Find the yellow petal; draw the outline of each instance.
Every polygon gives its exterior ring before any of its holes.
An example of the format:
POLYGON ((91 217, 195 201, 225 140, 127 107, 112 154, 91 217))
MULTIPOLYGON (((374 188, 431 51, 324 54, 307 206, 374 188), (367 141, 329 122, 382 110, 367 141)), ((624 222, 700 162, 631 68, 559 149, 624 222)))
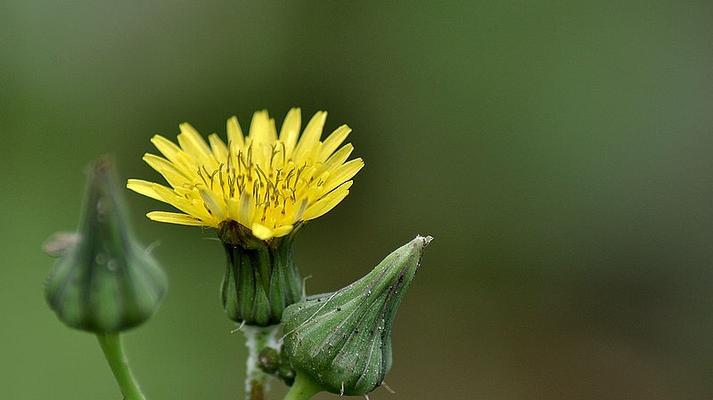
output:
POLYGON ((210 225, 215 226, 220 222, 220 219, 215 217, 214 215, 209 212, 205 203, 200 197, 199 194, 199 198, 195 198, 190 200, 190 206, 183 209, 177 204, 171 203, 180 210, 201 220, 205 222, 206 225, 210 225))
POLYGON ((228 145, 235 147, 235 150, 231 146, 231 152, 236 150, 244 147, 244 136, 239 124, 238 118, 236 116, 232 116, 232 117, 228 119, 226 124, 228 141, 228 145))
POLYGON ((182 151, 179 146, 174 143, 168 139, 162 136, 157 134, 152 137, 151 141, 154 145, 166 158, 172 162, 176 163, 179 159, 179 155, 182 151))
POLYGON ((328 113, 321 111, 315 114, 308 123, 295 149, 293 158, 297 165, 301 164, 302 160, 307 153, 319 142, 326 119, 328 113))
POLYGON ((294 149, 298 139, 301 126, 301 110, 298 108, 292 108, 287 114, 282 125, 279 137, 279 140, 284 144, 286 157, 290 157, 294 149))
POLYGON ((243 190, 240 196, 240 200, 238 212, 238 222, 245 226, 251 226, 254 213, 255 206, 254 199, 251 193, 248 193, 248 190, 243 190))
POLYGON ((271 144, 277 139, 274 124, 274 120, 271 124, 268 112, 265 110, 254 112, 249 131, 249 137, 251 138, 252 142, 258 144, 267 143, 271 144))
POLYGON ((309 207, 305 212, 302 218, 305 221, 317 218, 323 215, 329 211, 342 201, 348 194, 353 181, 343 183, 339 188, 334 190, 309 207))
POLYGON ((280 237, 284 236, 288 234, 293 230, 294 226, 292 225, 284 225, 274 229, 273 232, 274 237, 280 237))
POLYGON ((329 175, 325 184, 322 189, 322 193, 327 193, 341 184, 354 176, 364 167, 364 163, 361 158, 357 158, 342 165, 329 175))
POLYGON ((151 140, 154 145, 168 160, 174 164, 174 166, 187 176, 191 176, 195 171, 196 165, 194 159, 183 151, 180 147, 171 141, 160 135, 154 135, 151 140))
POLYGON ((186 184, 190 184, 190 180, 169 161, 161 157, 148 153, 146 153, 143 158, 146 163, 163 176, 170 185, 174 187, 186 184))
POLYGON ((232 197, 227 200, 227 215, 229 219, 231 219, 235 220, 239 222, 240 220, 239 214, 240 204, 239 199, 237 199, 232 197))
MULTIPOLYGON (((136 179, 129 179, 127 182, 127 188, 135 192, 159 201, 166 202, 166 200, 160 195, 156 189, 160 186, 159 184, 142 180, 136 179)), ((165 188, 169 190, 171 189, 165 188)))
POLYGON ((315 170, 315 175, 320 175, 324 172, 329 172, 330 174, 347 160, 353 150, 353 147, 350 143, 342 147, 325 161, 323 165, 316 171, 315 170))
POLYGON ((329 135, 322 144, 318 161, 323 161, 327 159, 339 146, 346 138, 352 130, 346 125, 342 125, 329 135))
POLYGON ((200 190, 200 194, 206 209, 216 218, 221 220, 225 219, 225 211, 224 202, 219 198, 210 190, 200 190))
POLYGON ((253 235, 257 238, 262 240, 266 240, 271 239, 274 235, 272 229, 258 223, 253 223, 251 228, 253 235))
POLYGON ((184 150, 195 157, 203 157, 209 155, 211 152, 209 146, 195 128, 188 123, 183 123, 179 125, 181 133, 178 135, 179 143, 184 150))
POLYGON ((298 221, 303 220, 303 216, 308 205, 308 201, 307 198, 302 198, 299 203, 299 206, 298 206, 293 209, 293 213, 291 216, 291 220, 295 223, 298 221))
POLYGON ((169 223, 192 226, 202 226, 206 225, 201 221, 189 215, 178 213, 159 211, 148 212, 147 217, 153 221, 169 223))
POLYGON ((209 136, 209 140, 213 156, 218 162, 223 164, 227 163, 228 149, 226 145, 222 140, 217 134, 212 134, 209 136))
MULTIPOLYGON (((175 207, 184 213, 193 215, 199 217, 211 217, 206 212, 200 213, 200 210, 193 205, 192 201, 185 197, 185 194, 180 196, 173 190, 162 185, 150 182, 133 179, 128 182, 127 187, 132 190, 169 204, 175 207), (149 195, 154 192, 155 197, 149 195), (143 189, 146 193, 138 191, 143 189)), ((193 191, 187 192, 194 196, 197 194, 193 191)), ((184 189, 179 187, 175 190, 179 190, 184 189)))
POLYGON ((268 128, 269 138, 269 142, 275 144, 273 143, 277 141, 277 133, 276 122, 274 118, 270 118, 269 121, 268 128))
POLYGON ((266 167, 264 168, 269 168, 268 163, 271 158, 273 150, 272 144, 264 142, 255 142, 252 147, 252 161, 257 164, 266 167))

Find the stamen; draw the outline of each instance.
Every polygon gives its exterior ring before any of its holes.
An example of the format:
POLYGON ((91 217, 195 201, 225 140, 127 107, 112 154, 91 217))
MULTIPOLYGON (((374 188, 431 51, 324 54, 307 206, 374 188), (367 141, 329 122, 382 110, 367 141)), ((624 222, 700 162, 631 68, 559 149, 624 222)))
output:
POLYGON ((288 188, 290 184, 290 180, 294 174, 295 173, 295 169, 294 168, 290 170, 286 178, 286 180, 284 184, 283 185, 283 189, 284 189, 288 188))
POLYGON ((219 178, 220 188, 223 195, 224 201, 226 197, 225 188, 225 182, 223 176, 222 169, 224 165, 222 162, 219 166, 219 178))
POLYGON ((205 185, 208 186, 208 184, 205 178, 202 173, 200 168, 198 168, 197 172, 198 176, 202 179, 205 185))
POLYGON ((271 147, 271 152, 269 164, 268 164, 271 170, 272 170, 272 165, 274 158, 274 157, 277 153, 277 146, 276 144, 271 147))
POLYGON ((279 142, 282 147, 282 165, 284 166, 286 162, 286 148, 284 142, 279 142))

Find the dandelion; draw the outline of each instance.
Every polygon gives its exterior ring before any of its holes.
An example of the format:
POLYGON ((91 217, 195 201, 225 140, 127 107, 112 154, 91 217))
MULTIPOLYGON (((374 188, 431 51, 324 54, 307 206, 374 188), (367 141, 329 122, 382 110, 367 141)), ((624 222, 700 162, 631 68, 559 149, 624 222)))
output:
POLYGON ((347 161, 354 148, 351 144, 342 145, 352 129, 344 124, 332 132, 324 141, 320 141, 327 114, 322 111, 316 113, 307 124, 300 137, 301 113, 299 108, 293 108, 287 114, 278 135, 275 122, 265 110, 254 113, 247 136, 245 137, 235 116, 227 120, 227 145, 216 133, 208 136, 208 142, 188 123, 181 124, 177 145, 159 134, 150 139, 164 157, 146 153, 143 159, 164 177, 169 186, 131 178, 126 187, 136 192, 171 205, 181 212, 153 211, 146 215, 154 221, 184 225, 220 228, 221 224, 234 221, 251 232, 254 237, 261 240, 269 240, 287 235, 304 222, 320 217, 332 209, 346 197, 352 184, 352 179, 364 165, 363 159, 358 158, 347 161))
POLYGON ((227 143, 214 133, 206 140, 188 123, 181 124, 177 144, 157 134, 151 141, 164 157, 146 153, 144 160, 164 177, 169 186, 131 178, 126 185, 129 189, 173 206, 180 212, 154 211, 147 214, 148 218, 160 222, 216 228, 227 257, 227 265, 221 288, 221 301, 229 318, 241 324, 266 327, 279 323, 284 308, 301 299, 303 286, 301 277, 293 260, 294 234, 304 222, 320 217, 340 203, 348 195, 354 175, 365 165, 360 157, 347 161, 353 150, 352 144, 342 145, 351 130, 343 124, 322 141, 321 137, 327 114, 322 111, 316 113, 307 124, 301 135, 301 114, 299 108, 293 108, 287 114, 278 135, 275 121, 264 110, 254 113, 247 136, 243 134, 236 116, 227 120, 227 143))

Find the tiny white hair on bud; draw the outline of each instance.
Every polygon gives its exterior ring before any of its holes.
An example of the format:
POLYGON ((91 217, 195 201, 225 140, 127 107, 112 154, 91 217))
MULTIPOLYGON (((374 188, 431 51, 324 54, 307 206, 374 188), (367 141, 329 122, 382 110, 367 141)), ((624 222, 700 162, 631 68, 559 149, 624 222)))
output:
POLYGON ((245 325, 246 324, 245 320, 243 320, 240 325, 236 328, 230 331, 231 334, 233 334, 242 330, 242 329, 245 325))
POLYGON ((146 253, 146 254, 150 255, 153 251, 156 248, 161 245, 161 241, 160 240, 156 240, 148 245, 145 251, 146 253))
POLYGON ((395 392, 386 382, 382 381, 381 384, 390 394, 396 394, 396 390, 395 392))
POLYGON ((312 275, 308 275, 302 279, 302 297, 303 299, 307 297, 306 294, 306 281, 312 278, 312 275))

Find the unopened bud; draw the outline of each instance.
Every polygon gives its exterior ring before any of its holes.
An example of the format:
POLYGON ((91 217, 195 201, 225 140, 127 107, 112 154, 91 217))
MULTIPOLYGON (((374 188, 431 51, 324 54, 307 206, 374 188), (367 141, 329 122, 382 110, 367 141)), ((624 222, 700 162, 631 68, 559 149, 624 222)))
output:
POLYGON ((395 313, 419 266, 423 249, 432 238, 419 236, 389 255, 367 275, 354 283, 334 293, 310 297, 287 308, 283 316, 284 341, 282 350, 296 371, 299 379, 302 373, 324 390, 335 394, 362 395, 370 392, 382 383, 392 364, 391 333, 395 313))
POLYGON ((47 279, 45 287, 45 295, 50 306, 64 323, 73 328, 99 333, 117 332, 135 327, 150 318, 157 309, 167 287, 166 277, 154 258, 138 244, 129 225, 123 198, 115 179, 111 161, 105 158, 96 162, 89 172, 88 183, 84 203, 84 208, 77 236, 62 236, 73 240, 53 241, 54 247, 50 246, 53 253, 60 256, 47 279))

